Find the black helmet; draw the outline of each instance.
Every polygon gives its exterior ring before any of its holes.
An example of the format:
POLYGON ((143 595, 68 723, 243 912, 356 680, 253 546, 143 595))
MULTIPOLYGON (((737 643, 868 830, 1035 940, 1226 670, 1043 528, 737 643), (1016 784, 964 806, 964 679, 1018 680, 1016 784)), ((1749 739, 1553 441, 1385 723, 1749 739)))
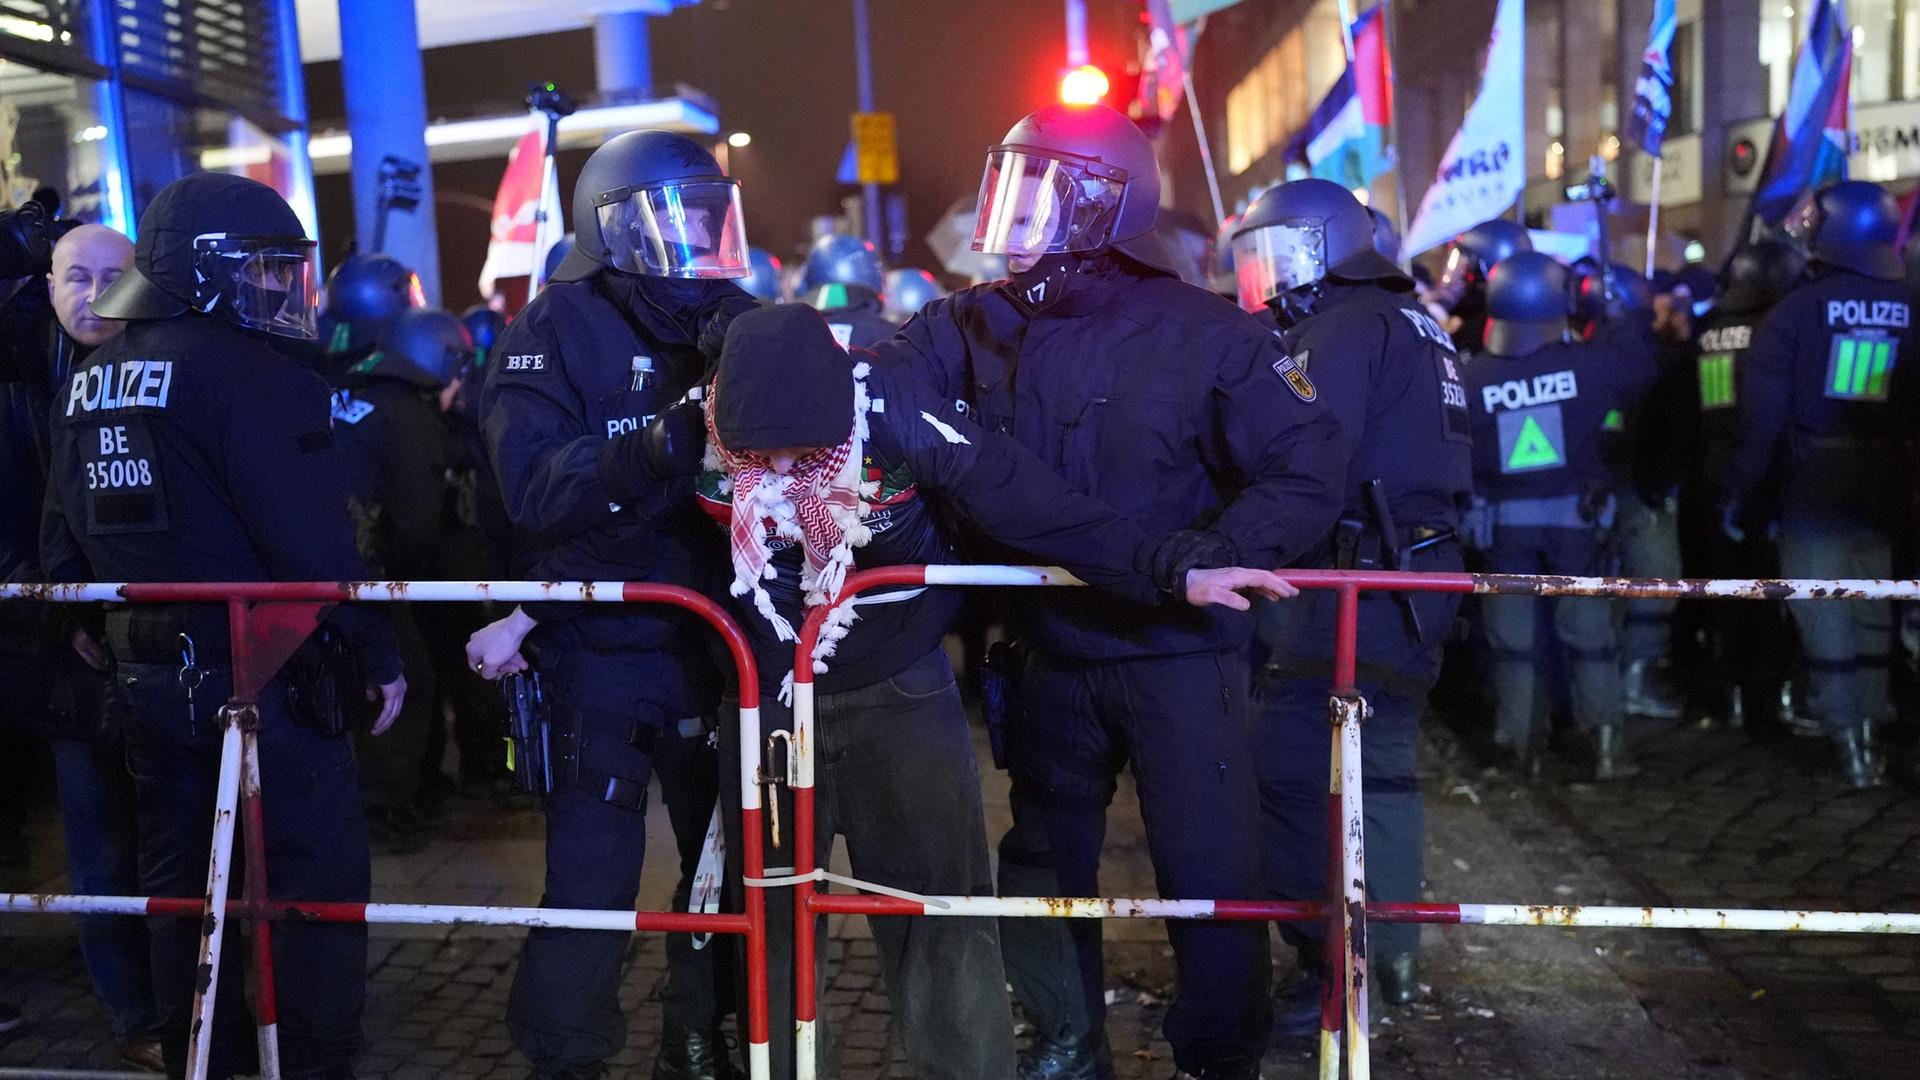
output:
POLYGON ((358 370, 401 380, 431 390, 442 389, 461 376, 473 355, 473 342, 461 320, 442 309, 408 309, 393 319, 380 337, 378 350, 358 370))
POLYGON ((1152 268, 1174 272, 1154 232, 1161 186, 1157 160, 1149 137, 1125 115, 1104 106, 1050 105, 1025 116, 1008 131, 1002 142, 989 150, 980 194, 972 250, 1016 257, 1065 252, 1091 252, 1111 247, 1152 268))
POLYGON ((1505 218, 1496 218, 1481 223, 1457 236, 1450 249, 1440 283, 1443 287, 1461 279, 1471 282, 1486 280, 1493 266, 1514 254, 1533 250, 1530 234, 1522 224, 1505 218))
POLYGON ((1905 270, 1894 246, 1899 226, 1899 208, 1894 196, 1879 185, 1864 181, 1842 181, 1821 190, 1815 198, 1811 248, 1815 260, 1885 280, 1902 280, 1905 270))
POLYGON ((836 233, 823 236, 814 243, 804 265, 801 288, 808 292, 830 284, 863 286, 878 295, 884 292, 885 278, 880 258, 873 244, 857 236, 836 233))
POLYGON ((1486 346, 1495 356, 1522 357, 1552 342, 1563 340, 1567 329, 1569 287, 1567 270, 1547 254, 1528 251, 1515 254, 1498 262, 1488 276, 1486 346))
POLYGON ((897 268, 887 273, 885 295, 886 317, 901 324, 918 313, 923 307, 944 295, 945 291, 930 272, 913 268, 897 268))
POLYGON ((764 302, 779 302, 782 298, 782 265, 779 259, 763 248, 754 247, 749 249, 749 264, 752 271, 739 283, 749 294, 764 302))
POLYGON ((1598 269, 1580 276, 1574 287, 1573 312, 1575 317, 1584 321, 1595 321, 1631 315, 1651 316, 1654 292, 1649 280, 1637 271, 1623 264, 1612 263, 1610 289, 1605 288, 1598 269), (1611 291, 1611 307, 1607 301, 1607 291, 1611 291))
POLYGON ((473 367, 483 370, 493 348, 505 330, 506 322, 504 316, 484 304, 476 304, 462 313, 461 322, 467 332, 474 349, 473 367))
POLYGON ((425 306, 424 294, 417 275, 398 260, 386 253, 352 255, 336 267, 327 280, 325 318, 335 326, 335 341, 330 344, 335 351, 352 351, 375 344, 388 324, 404 310, 425 306), (340 326, 347 327, 345 341, 338 340, 340 326))
POLYGON ((738 181, 725 176, 713 154, 695 140, 676 133, 649 130, 624 133, 606 141, 585 163, 574 188, 572 206, 576 244, 551 277, 557 283, 582 279, 605 267, 635 274, 681 278, 739 278, 750 272, 738 181))
POLYGON ((1404 292, 1412 282, 1374 246, 1376 223, 1349 190, 1329 180, 1314 178, 1285 183, 1262 194, 1243 215, 1232 243, 1242 307, 1254 312, 1282 293, 1308 290, 1329 276, 1352 281, 1376 281, 1404 292))
POLYGON ((1806 257, 1792 244, 1773 239, 1764 239, 1738 248, 1728 263, 1714 308, 1733 314, 1750 314, 1767 310, 1790 290, 1805 270, 1806 257))
POLYGON ((192 310, 269 334, 311 340, 316 336, 315 245, 286 201, 270 187, 242 176, 198 172, 168 184, 154 198, 141 218, 133 265, 93 303, 99 317, 126 320, 171 318, 192 310))

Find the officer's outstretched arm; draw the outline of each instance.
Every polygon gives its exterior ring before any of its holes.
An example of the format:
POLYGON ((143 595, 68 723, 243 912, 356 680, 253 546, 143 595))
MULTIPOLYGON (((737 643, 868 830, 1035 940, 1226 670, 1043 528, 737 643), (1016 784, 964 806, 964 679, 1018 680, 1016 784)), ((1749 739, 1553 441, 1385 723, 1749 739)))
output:
POLYGON ((1262 333, 1256 343, 1221 356, 1214 391, 1215 431, 1201 437, 1216 474, 1237 475, 1245 484, 1211 527, 1232 540, 1242 560, 1261 565, 1288 565, 1324 544, 1342 507, 1351 443, 1308 373, 1299 369, 1271 335, 1262 333))
POLYGON ((560 343, 546 317, 549 309, 538 309, 513 322, 498 347, 496 361, 489 364, 481 400, 484 435, 510 518, 516 527, 547 540, 565 539, 597 526, 611 516, 614 500, 601 481, 598 462, 605 439, 587 429, 587 403, 571 379, 560 343))
POLYGON ((911 320, 890 337, 872 346, 869 351, 887 363, 902 365, 915 373, 936 400, 970 397, 970 388, 965 385, 967 344, 959 323, 962 310, 954 297, 946 297, 928 304, 911 320))

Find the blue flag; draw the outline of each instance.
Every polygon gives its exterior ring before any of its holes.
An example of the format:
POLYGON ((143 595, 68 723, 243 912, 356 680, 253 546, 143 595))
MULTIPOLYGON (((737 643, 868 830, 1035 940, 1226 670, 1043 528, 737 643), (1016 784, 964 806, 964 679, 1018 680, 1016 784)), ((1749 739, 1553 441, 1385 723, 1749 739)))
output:
POLYGON ((1807 191, 1846 177, 1850 122, 1849 85, 1852 52, 1850 34, 1841 0, 1813 0, 1806 38, 1795 60, 1786 109, 1776 120, 1765 163, 1752 205, 1754 215, 1772 225, 1782 222, 1807 191))
POLYGON ((1658 157, 1671 111, 1671 93, 1673 82, 1670 52, 1677 25, 1676 0, 1656 0, 1647 46, 1643 53, 1641 70, 1635 85, 1635 102, 1629 132, 1648 155, 1658 157))

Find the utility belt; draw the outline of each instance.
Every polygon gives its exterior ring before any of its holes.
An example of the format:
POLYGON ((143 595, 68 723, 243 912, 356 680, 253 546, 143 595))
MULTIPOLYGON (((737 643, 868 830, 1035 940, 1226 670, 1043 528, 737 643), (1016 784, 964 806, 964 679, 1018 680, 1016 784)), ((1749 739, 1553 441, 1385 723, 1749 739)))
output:
POLYGON ((704 719, 697 717, 653 722, 643 719, 625 721, 621 732, 584 732, 580 710, 557 705, 537 670, 505 675, 499 685, 506 710, 505 739, 508 746, 508 769, 524 793, 543 798, 574 790, 585 791, 608 803, 634 812, 645 808, 646 780, 622 776, 608 767, 623 749, 652 757, 661 739, 669 734, 695 739, 707 729, 704 719))
MULTIPOLYGON (((225 674, 231 662, 226 653, 227 632, 225 613, 188 605, 155 605, 109 609, 105 622, 106 642, 118 662, 176 667, 178 684, 186 691, 190 723, 196 722, 200 707, 218 707, 222 702, 196 702, 194 692, 209 674, 225 674)), ((277 679, 287 692, 290 718, 297 724, 328 736, 341 736, 374 715, 364 693, 365 680, 355 651, 338 631, 323 622, 287 661, 277 679)))
POLYGON ((1341 570, 1362 569, 1395 569, 1395 552, 1404 558, 1459 540, 1456 532, 1451 526, 1417 525, 1398 529, 1398 545, 1386 543, 1382 533, 1367 523, 1353 518, 1342 518, 1338 523, 1329 551, 1328 560, 1332 568, 1341 570))
POLYGON ((1571 494, 1558 496, 1496 500, 1490 503, 1492 522, 1496 527, 1529 528, 1605 529, 1611 527, 1617 511, 1612 495, 1571 494))

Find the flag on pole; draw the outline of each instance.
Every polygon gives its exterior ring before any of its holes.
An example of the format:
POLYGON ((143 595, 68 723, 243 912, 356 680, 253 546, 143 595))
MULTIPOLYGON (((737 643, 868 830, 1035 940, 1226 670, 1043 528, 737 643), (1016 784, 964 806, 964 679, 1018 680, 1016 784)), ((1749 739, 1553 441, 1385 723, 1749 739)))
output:
POLYGON ((1669 54, 1677 26, 1676 0, 1656 0, 1647 46, 1643 53, 1641 70, 1635 86, 1635 102, 1628 132, 1649 156, 1658 157, 1671 111, 1671 89, 1674 81, 1669 54))
POLYGON ((1149 29, 1148 47, 1139 84, 1138 101, 1141 116, 1153 116, 1164 122, 1172 118, 1178 110, 1183 97, 1188 40, 1185 28, 1173 20, 1167 0, 1145 0, 1149 29))
POLYGON ((1382 4, 1362 13, 1351 26, 1355 58, 1316 109, 1305 127, 1289 143, 1285 153, 1290 160, 1305 161, 1314 177, 1331 180, 1349 188, 1363 188, 1394 165, 1394 155, 1385 135, 1392 123, 1393 93, 1391 58, 1387 48, 1382 4))
POLYGON ((562 236, 563 224, 557 179, 547 184, 547 235, 541 236, 535 210, 541 198, 543 169, 546 165, 542 119, 540 126, 524 135, 511 152, 493 206, 491 236, 479 281, 481 296, 492 296, 499 277, 532 277, 539 260, 544 259, 547 249, 562 236))
POLYGON ((1851 123, 1849 87, 1852 49, 1843 0, 1812 0, 1806 37, 1796 58, 1785 111, 1774 122, 1772 138, 1752 205, 1752 215, 1770 224, 1782 223, 1805 193, 1846 177, 1851 123))
POLYGON ((1435 178, 1426 191, 1403 245, 1403 253, 1410 257, 1442 243, 1477 224, 1506 212, 1525 186, 1523 55, 1524 51, 1523 0, 1500 0, 1478 93, 1442 159, 1435 178))

